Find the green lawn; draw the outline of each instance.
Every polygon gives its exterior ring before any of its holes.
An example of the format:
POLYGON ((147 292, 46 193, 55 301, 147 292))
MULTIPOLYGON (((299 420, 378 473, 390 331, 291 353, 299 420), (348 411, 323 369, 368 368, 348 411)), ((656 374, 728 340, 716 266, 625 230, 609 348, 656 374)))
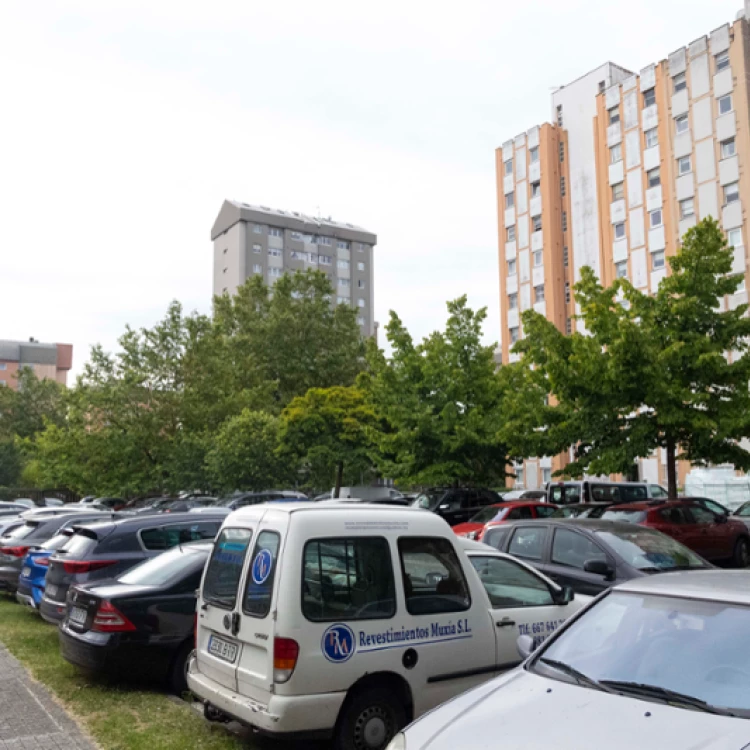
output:
POLYGON ((256 747, 233 738, 220 726, 213 727, 191 711, 187 703, 179 704, 157 690, 88 679, 60 657, 56 628, 45 623, 35 614, 0 594, 0 640, 30 671, 35 678, 49 688, 77 719, 104 750, 236 750, 256 747))

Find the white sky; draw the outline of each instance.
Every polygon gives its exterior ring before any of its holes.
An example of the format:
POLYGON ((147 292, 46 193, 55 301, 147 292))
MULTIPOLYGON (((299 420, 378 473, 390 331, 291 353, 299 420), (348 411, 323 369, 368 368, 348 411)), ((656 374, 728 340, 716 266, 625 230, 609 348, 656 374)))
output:
POLYGON ((224 197, 331 217, 364 226, 379 235, 375 255, 376 320, 386 323, 389 309, 395 309, 418 339, 445 323, 445 301, 467 292, 472 307, 488 306, 487 343, 499 339, 494 149, 508 138, 550 118, 550 91, 608 60, 635 71, 733 19, 742 2, 733 0, 535 0, 520 2, 385 0, 367 3, 335 0, 201 0, 0 0, 0 274, 3 314, 0 337, 74 343, 75 372, 79 372, 93 342, 113 348, 126 323, 138 326, 155 323, 175 297, 188 308, 209 312, 212 278, 211 226, 224 197))

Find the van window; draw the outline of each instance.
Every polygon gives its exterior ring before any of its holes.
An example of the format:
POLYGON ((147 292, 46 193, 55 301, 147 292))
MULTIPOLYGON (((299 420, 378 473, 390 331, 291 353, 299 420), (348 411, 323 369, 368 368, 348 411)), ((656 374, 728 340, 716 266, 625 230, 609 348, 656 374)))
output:
POLYGON ((572 484, 559 484, 553 485, 550 489, 550 502, 557 505, 574 504, 582 502, 581 493, 581 485, 577 483, 572 484))
POLYGON ((250 529, 237 529, 227 528, 222 531, 216 542, 205 573, 202 594, 204 600, 216 606, 233 610, 236 604, 238 586, 252 534, 250 529))
POLYGON ((458 558, 452 545, 446 538, 415 537, 413 538, 400 538, 398 544, 401 563, 407 610, 411 615, 432 614, 463 611, 470 607, 471 601, 466 580, 458 558))
POLYGON ((270 608, 275 576, 280 537, 278 533, 269 531, 263 531, 258 535, 252 558, 251 568, 248 574, 243 606, 243 612, 251 616, 263 618, 268 614, 270 608))
POLYGON ((362 620, 391 618, 396 612, 395 588, 390 549, 387 540, 381 537, 356 537, 321 539, 308 541, 304 548, 302 607, 304 616, 309 620, 317 622, 344 620, 362 620))
POLYGON ((140 533, 141 540, 145 549, 150 550, 166 550, 183 543, 214 538, 220 525, 217 521, 209 522, 178 524, 148 529, 143 529, 140 533))

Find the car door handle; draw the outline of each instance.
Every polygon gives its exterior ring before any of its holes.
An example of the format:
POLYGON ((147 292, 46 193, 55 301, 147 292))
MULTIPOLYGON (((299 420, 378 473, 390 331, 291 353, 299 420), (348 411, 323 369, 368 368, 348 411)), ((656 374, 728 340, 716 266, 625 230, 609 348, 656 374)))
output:
POLYGON ((496 626, 499 627, 513 626, 517 623, 514 623, 516 622, 509 619, 504 619, 504 620, 496 622, 496 626))

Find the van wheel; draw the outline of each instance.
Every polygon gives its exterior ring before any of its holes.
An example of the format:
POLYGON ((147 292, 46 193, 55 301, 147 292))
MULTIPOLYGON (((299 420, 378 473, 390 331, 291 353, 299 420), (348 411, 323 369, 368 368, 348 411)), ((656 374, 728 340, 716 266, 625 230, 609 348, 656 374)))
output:
POLYGON ((193 650, 192 640, 181 647, 174 658, 171 666, 168 679, 170 690, 178 696, 181 696, 188 691, 187 676, 187 669, 190 656, 193 650))
POLYGON ((394 700, 393 692, 382 688, 372 688, 355 694, 346 707, 337 729, 334 750, 383 750, 394 736, 406 723, 405 708, 394 700))
POLYGON ((750 566, 750 544, 747 538, 743 537, 738 539, 735 545, 733 560, 736 567, 743 568, 750 566))

